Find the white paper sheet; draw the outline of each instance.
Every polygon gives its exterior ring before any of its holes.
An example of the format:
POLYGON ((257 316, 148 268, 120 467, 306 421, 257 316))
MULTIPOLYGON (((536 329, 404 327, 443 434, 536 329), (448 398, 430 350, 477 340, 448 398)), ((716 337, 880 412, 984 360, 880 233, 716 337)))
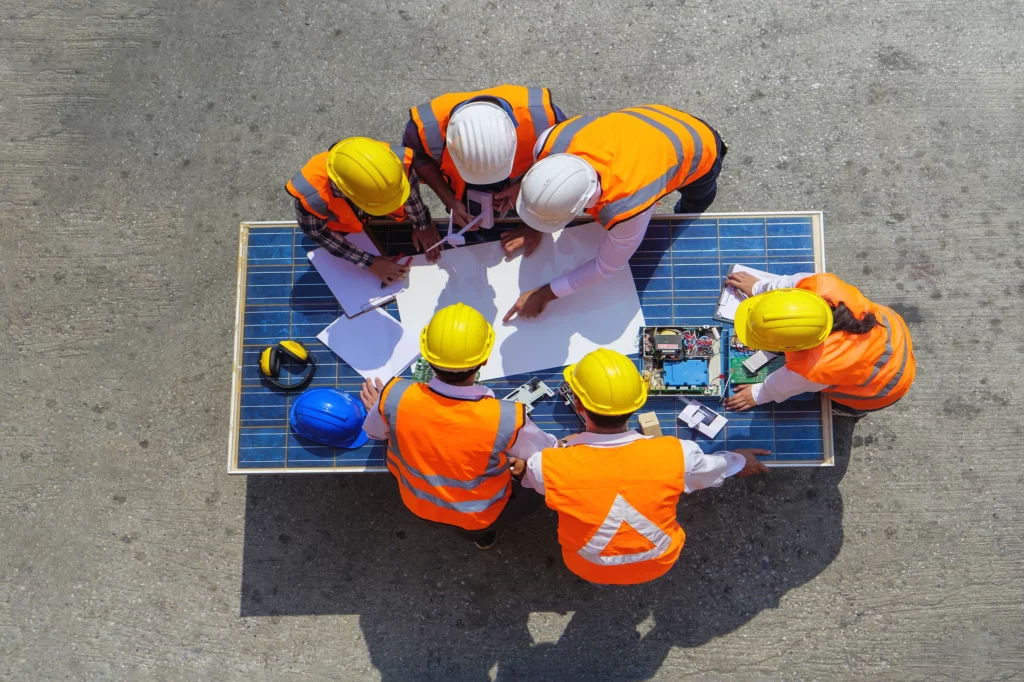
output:
POLYGON ((411 330, 421 330, 437 309, 459 302, 475 307, 494 326, 496 338, 491 357, 481 371, 481 379, 486 380, 515 374, 535 372, 576 362, 589 352, 604 346, 626 354, 636 354, 639 327, 645 324, 632 275, 628 267, 602 282, 550 303, 542 315, 532 319, 515 318, 506 325, 501 320, 523 291, 543 285, 595 256, 605 229, 593 223, 564 230, 554 235, 545 235, 541 244, 528 259, 518 255, 506 262, 500 243, 494 242, 444 251, 437 265, 427 265, 423 256, 414 258, 406 290, 397 295, 399 311, 404 324, 411 330))
MULTIPOLYGON (((745 294, 723 284, 718 305, 713 316, 715 320, 730 322, 734 321, 737 308, 742 301, 748 297, 745 294)), ((752 268, 740 264, 736 264, 729 267, 728 274, 735 272, 746 272, 751 274, 760 279, 771 276, 770 273, 752 268)))
POLYGON ((376 308, 353 318, 341 317, 322 331, 317 337, 364 378, 378 378, 386 382, 410 366, 419 357, 419 332, 411 330, 382 309, 376 308))
MULTIPOLYGON (((307 253, 307 257, 324 280, 346 314, 351 317, 387 302, 404 287, 404 280, 400 280, 382 289, 380 280, 366 268, 362 268, 350 262, 332 255, 321 248, 307 253)), ((364 232, 349 234, 346 239, 353 246, 378 256, 379 251, 364 232)))

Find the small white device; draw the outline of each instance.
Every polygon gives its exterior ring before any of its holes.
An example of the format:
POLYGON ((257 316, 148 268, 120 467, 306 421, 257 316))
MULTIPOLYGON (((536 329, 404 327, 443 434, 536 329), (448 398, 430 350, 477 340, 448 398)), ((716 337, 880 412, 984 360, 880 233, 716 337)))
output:
POLYGON ((728 420, 696 400, 686 399, 686 406, 678 416, 679 420, 684 422, 691 428, 710 438, 714 438, 726 424, 728 420))
POLYGON ((742 363, 745 369, 751 374, 755 374, 777 356, 777 354, 761 350, 758 350, 742 363))

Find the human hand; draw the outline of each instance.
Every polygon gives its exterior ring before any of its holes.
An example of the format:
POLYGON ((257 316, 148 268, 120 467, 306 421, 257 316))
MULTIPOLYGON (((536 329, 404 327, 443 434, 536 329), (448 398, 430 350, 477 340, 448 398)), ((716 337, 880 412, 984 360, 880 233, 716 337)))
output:
POLYGON ((505 212, 514 208, 521 188, 521 182, 516 182, 511 184, 505 189, 493 195, 493 206, 494 210, 500 213, 505 212))
POLYGON ((427 261, 432 263, 437 262, 441 251, 440 247, 427 251, 441 239, 438 229, 434 224, 425 229, 412 231, 412 243, 418 252, 425 252, 427 261))
POLYGON ((505 232, 501 236, 501 243, 507 257, 511 257, 514 252, 520 248, 524 248, 523 256, 528 257, 533 253, 540 244, 543 237, 542 233, 526 225, 521 225, 505 232))
POLYGON ((472 221, 473 217, 469 212, 464 203, 454 199, 447 207, 450 211, 453 217, 453 221, 458 227, 463 227, 472 221))
POLYGON ((524 473, 526 465, 525 461, 516 457, 512 457, 508 457, 511 475, 521 479, 524 473))
POLYGON ((734 394, 723 401, 723 405, 727 410, 738 411, 746 411, 756 406, 752 391, 752 385, 748 384, 734 389, 734 394))
POLYGON ((736 475, 740 477, 745 477, 753 475, 769 473, 769 468, 757 459, 757 455, 767 455, 771 454, 770 450, 757 448, 746 448, 733 450, 738 454, 744 457, 745 465, 736 475))
POLYGON ((519 298, 512 308, 508 311, 503 319, 503 323, 507 323, 511 320, 513 316, 517 315, 521 318, 531 318, 539 316, 544 310, 549 302, 556 298, 551 290, 550 285, 545 286, 525 292, 519 298))
POLYGON ((369 269, 375 275, 386 284, 390 284, 402 278, 408 273, 409 267, 398 263, 396 258, 385 256, 377 256, 369 269))
POLYGON ((749 273, 748 272, 734 272, 728 275, 725 280, 725 284, 739 291, 748 296, 753 295, 753 287, 760 279, 749 273))
POLYGON ((364 406, 367 410, 371 410, 375 406, 384 387, 380 379, 377 378, 373 380, 367 379, 364 381, 360 391, 360 398, 364 406))

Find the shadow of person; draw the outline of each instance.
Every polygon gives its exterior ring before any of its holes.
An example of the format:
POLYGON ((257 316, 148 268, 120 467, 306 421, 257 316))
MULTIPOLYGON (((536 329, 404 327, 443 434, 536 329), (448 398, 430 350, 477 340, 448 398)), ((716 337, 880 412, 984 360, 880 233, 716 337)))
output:
POLYGON ((673 647, 695 647, 737 629, 764 609, 776 608, 784 593, 813 579, 836 557, 842 544, 842 499, 838 487, 848 462, 851 425, 838 419, 835 468, 774 470, 768 477, 727 481, 721 489, 700 491, 682 499, 679 514, 688 538, 678 565, 662 579, 642 586, 602 589, 577 581, 564 567, 557 542, 555 514, 545 509, 502 533, 496 548, 482 553, 450 531, 418 520, 404 509, 391 476, 253 477, 248 478, 240 610, 242 616, 356 614, 373 664, 385 680, 513 679, 648 678, 656 673, 673 647), (563 630, 550 623, 568 621, 563 630))

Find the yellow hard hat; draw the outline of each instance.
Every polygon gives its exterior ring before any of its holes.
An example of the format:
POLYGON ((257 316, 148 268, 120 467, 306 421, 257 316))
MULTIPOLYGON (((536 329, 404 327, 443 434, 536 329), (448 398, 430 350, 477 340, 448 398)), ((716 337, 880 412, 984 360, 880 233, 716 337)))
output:
POLYGON ((618 352, 602 348, 587 354, 578 363, 565 367, 564 378, 586 409, 594 414, 612 416, 629 414, 643 406, 646 401, 648 388, 633 361, 618 352))
POLYGON ((329 178, 355 205, 370 215, 381 216, 394 212, 406 202, 410 193, 410 184, 401 161, 387 144, 363 137, 352 137, 339 142, 328 152, 327 169, 329 178))
POLYGON ((495 335, 493 328, 477 310, 460 302, 438 310, 421 333, 420 350, 425 360, 430 364, 441 369, 450 370, 462 370, 474 368, 483 364, 488 358, 494 343, 495 335))
POLYGON ((831 332, 833 323, 832 311, 825 299, 815 293, 801 289, 779 289, 745 299, 738 307, 734 323, 736 335, 743 344, 751 348, 777 352, 806 350, 820 345, 831 332))

